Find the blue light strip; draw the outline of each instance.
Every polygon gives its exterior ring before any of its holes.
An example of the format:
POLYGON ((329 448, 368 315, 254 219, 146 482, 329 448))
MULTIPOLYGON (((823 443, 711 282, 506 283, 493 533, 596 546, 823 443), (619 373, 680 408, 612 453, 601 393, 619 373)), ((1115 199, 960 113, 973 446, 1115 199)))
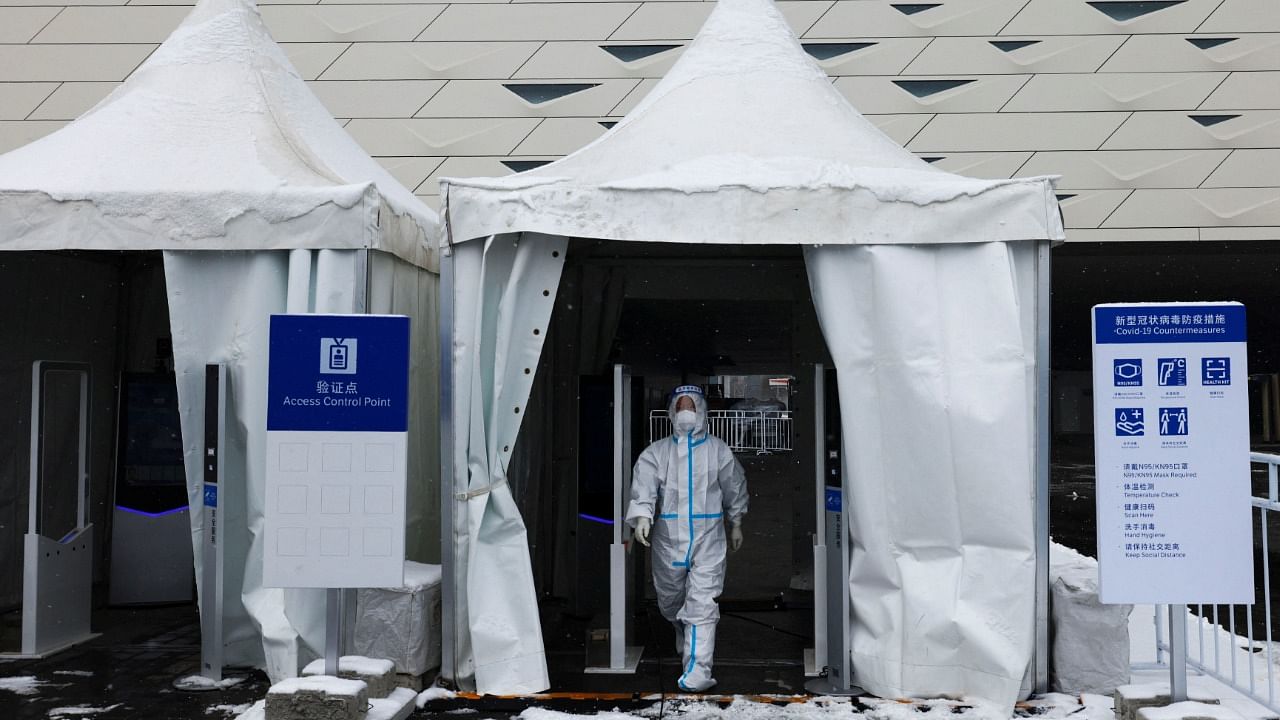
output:
POLYGON ((116 509, 122 511, 147 517, 156 518, 165 516, 189 510, 189 504, 176 508, 155 513, 144 511, 123 506, 117 504, 116 509))
POLYGON ((615 523, 611 520, 583 513, 579 513, 578 517, 589 521, 611 526, 615 523))

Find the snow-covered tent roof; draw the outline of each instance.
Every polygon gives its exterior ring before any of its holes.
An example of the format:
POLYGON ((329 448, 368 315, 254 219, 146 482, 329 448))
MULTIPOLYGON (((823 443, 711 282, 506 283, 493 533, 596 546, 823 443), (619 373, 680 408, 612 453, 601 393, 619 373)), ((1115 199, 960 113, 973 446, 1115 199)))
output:
POLYGON ((443 179, 448 241, 457 242, 498 233, 519 231, 620 240, 701 243, 930 243, 1063 238, 1052 178, 976 180, 937 170, 900 147, 859 114, 832 85, 830 78, 805 51, 771 0, 722 0, 681 58, 641 104, 597 141, 558 161, 506 178, 443 179))
POLYGON ((371 248, 389 252, 422 267, 434 267, 437 217, 353 141, 313 94, 267 31, 252 0, 201 0, 181 25, 121 87, 76 121, 54 133, 0 157, 0 250, 112 249, 225 250, 313 248, 371 248))

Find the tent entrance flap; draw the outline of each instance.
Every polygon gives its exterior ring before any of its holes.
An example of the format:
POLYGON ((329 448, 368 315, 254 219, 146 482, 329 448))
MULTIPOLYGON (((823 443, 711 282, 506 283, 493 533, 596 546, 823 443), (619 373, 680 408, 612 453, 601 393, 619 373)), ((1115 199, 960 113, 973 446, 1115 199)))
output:
POLYGON ((880 697, 925 696, 951 692, 980 696, 1010 706, 1030 688, 1023 688, 1034 646, 1036 542, 1035 522, 1036 274, 1035 243, 990 243, 969 245, 806 247, 806 262, 815 303, 837 372, 844 448, 844 493, 848 500, 853 551, 850 561, 851 647, 855 681, 880 697))
MULTIPOLYGON (((456 586, 445 598, 455 660, 443 672, 463 687, 488 687, 490 692, 533 692, 548 682, 536 597, 572 597, 584 571, 555 552, 557 515, 537 494, 529 473, 573 477, 560 463, 564 449, 549 427, 575 439, 560 396, 603 362, 652 363, 672 346, 696 361, 681 332, 715 333, 716 301, 751 305, 747 293, 777 304, 772 294, 794 282, 816 325, 799 362, 791 346, 784 354, 787 370, 800 379, 814 362, 838 369, 844 492, 850 505, 850 643, 854 680, 883 695, 967 693, 1010 703, 1021 695, 1036 644, 1037 538, 1045 529, 1037 520, 1039 345, 1040 242, 917 246, 718 247, 574 240, 527 234, 454 245, 446 261, 456 274, 451 351, 452 418, 451 491, 444 499, 456 515, 448 533, 456 586), (500 575, 528 604, 476 597, 475 586, 500 575), (538 250, 569 248, 569 266, 536 267, 538 250), (599 277, 610 272, 622 288, 618 319, 608 322, 610 284, 599 277), (737 265, 757 265, 772 281, 734 279, 737 265), (475 642, 484 646, 497 673, 484 672, 475 642), (736 284, 737 300, 717 295, 720 284, 736 284), (636 333, 648 333, 661 348, 645 348, 636 333), (537 303, 559 294, 554 311, 537 303), (523 456, 538 454, 533 472, 523 456), (627 307, 645 308, 643 321, 627 307), (1013 498, 994 507, 989 497, 1013 498)), ((692 375, 698 383, 725 372, 711 351, 692 375)), ((646 393, 670 382, 642 366, 646 393)), ((811 567, 815 555, 807 538, 794 562, 811 567)), ((809 530, 815 498, 804 495, 804 522, 809 530)), ((819 449, 797 445, 795 457, 816 458, 819 449)), ((802 305, 794 297, 781 313, 794 316, 802 305)))

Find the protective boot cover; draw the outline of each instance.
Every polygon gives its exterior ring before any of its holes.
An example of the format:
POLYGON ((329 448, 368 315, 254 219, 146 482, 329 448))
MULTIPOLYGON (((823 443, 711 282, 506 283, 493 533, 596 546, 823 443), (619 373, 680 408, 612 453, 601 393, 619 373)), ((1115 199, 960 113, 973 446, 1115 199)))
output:
POLYGON ((661 615, 678 626, 677 639, 682 655, 681 689, 702 690, 714 684, 711 673, 715 628, 719 615, 717 600, 723 588, 726 555, 725 516, 737 523, 747 511, 748 500, 744 472, 725 443, 707 432, 705 398, 697 386, 683 386, 674 392, 667 411, 675 428, 676 404, 682 395, 694 400, 697 416, 694 430, 681 435, 674 434, 650 445, 639 457, 633 473, 631 500, 626 519, 633 527, 638 518, 655 518, 651 537, 653 578, 661 615))
POLYGON ((716 682, 712 675, 712 661, 715 645, 716 621, 690 623, 684 635, 684 645, 682 649, 683 671, 677 682, 682 691, 699 692, 714 686, 716 682))

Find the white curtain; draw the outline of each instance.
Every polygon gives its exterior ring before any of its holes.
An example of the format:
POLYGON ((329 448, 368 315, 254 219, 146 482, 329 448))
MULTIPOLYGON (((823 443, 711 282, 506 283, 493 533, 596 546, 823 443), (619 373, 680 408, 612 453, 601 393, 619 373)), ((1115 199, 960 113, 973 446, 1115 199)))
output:
POLYGON ((852 654, 855 682, 882 697, 969 695, 1013 706, 1033 651, 1034 583, 1034 446, 1031 439, 1034 353, 1029 318, 1035 267, 1024 250, 1033 244, 987 244, 808 247, 805 252, 812 293, 822 330, 837 370, 844 454, 844 486, 851 544, 852 654))
MULTIPOLYGON (((262 583, 262 537, 264 504, 266 396, 269 317, 275 313, 350 313, 356 310, 358 288, 365 282, 356 250, 303 250, 251 252, 165 251, 164 258, 189 495, 193 508, 203 507, 200 501, 204 408, 204 375, 206 363, 226 363, 229 376, 229 436, 223 459, 228 485, 222 489, 225 566, 224 631, 227 664, 264 667, 273 681, 296 676, 302 664, 322 653, 324 637, 324 590, 263 588, 262 583)), ((435 323, 431 297, 436 281, 426 271, 371 256, 370 310, 403 313, 415 318, 414 334, 434 333, 435 323), (417 317, 423 317, 429 328, 418 327, 417 317)), ((201 582, 203 515, 191 514, 197 581, 201 582)), ((411 369, 411 374, 430 380, 426 393, 433 396, 435 367, 433 360, 424 368, 411 369)), ((411 460, 418 455, 425 471, 435 473, 428 449, 417 453, 410 447, 411 460)), ((410 502, 410 523, 429 511, 410 502)), ((435 400, 429 397, 411 417, 421 415, 435 400)))
POLYGON ((455 522, 453 527, 457 578, 455 664, 456 680, 484 694, 538 693, 549 686, 526 530, 506 479, 508 469, 530 393, 556 295, 567 243, 565 238, 526 233, 501 235, 453 246, 454 277, 453 389, 455 522))

